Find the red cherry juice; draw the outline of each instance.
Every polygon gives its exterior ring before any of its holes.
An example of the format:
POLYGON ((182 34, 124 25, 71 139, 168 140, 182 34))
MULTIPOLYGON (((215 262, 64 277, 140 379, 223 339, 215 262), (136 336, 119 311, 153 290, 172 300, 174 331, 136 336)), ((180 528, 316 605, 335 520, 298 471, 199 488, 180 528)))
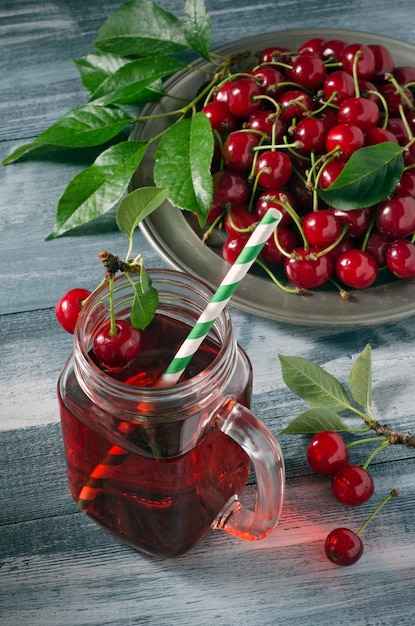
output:
MULTIPOLYGON (((174 556, 186 552, 210 531, 212 522, 233 495, 242 491, 249 473, 249 457, 234 441, 218 430, 212 428, 187 452, 180 454, 182 429, 187 427, 185 420, 154 427, 138 422, 124 435, 128 441, 115 463, 107 478, 94 480, 96 495, 86 510, 99 524, 131 546, 150 554, 161 556, 174 556), (157 451, 154 455, 154 440, 157 440, 157 451), (153 449, 148 442, 153 440, 153 449)), ((60 395, 61 419, 67 462, 69 488, 75 501, 95 468, 102 463, 110 449, 116 444, 122 447, 122 442, 100 427, 100 423, 115 419, 89 400, 80 388, 72 371, 68 376, 66 384, 67 396, 64 401, 60 395)), ((129 385, 152 386, 165 369, 190 330, 187 326, 166 316, 156 316, 151 325, 143 332, 141 352, 134 362, 122 370, 109 373, 129 385)), ((209 339, 204 341, 186 371, 186 376, 191 377, 208 367, 218 352, 218 344, 209 339)), ((248 405, 250 397, 250 383, 236 400, 248 405)))

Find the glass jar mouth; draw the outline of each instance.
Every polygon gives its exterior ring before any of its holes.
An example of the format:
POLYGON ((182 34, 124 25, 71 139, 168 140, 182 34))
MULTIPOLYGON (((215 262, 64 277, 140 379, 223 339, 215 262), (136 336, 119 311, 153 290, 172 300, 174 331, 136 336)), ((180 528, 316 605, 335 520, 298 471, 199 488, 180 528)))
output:
MULTIPOLYGON (((74 335, 74 367, 80 386, 87 396, 101 399, 103 408, 116 407, 131 418, 138 414, 153 418, 164 411, 174 413, 197 402, 201 393, 205 402, 221 394, 222 385, 233 370, 235 359, 233 358, 236 348, 229 311, 225 308, 214 322, 208 334, 219 346, 219 350, 207 367, 191 378, 179 382, 170 387, 143 387, 131 385, 118 380, 100 368, 91 356, 93 338, 99 326, 109 319, 109 294, 108 285, 104 284, 93 294, 82 309, 74 335), (154 402, 157 397, 157 411, 153 410, 154 402)), ((175 270, 157 269, 147 269, 153 284, 159 294, 159 303, 157 313, 175 318, 179 315, 183 322, 192 327, 209 302, 213 292, 210 287, 197 278, 175 270)), ((134 292, 130 282, 123 274, 114 279, 114 306, 116 316, 127 317, 131 308, 134 292)), ((140 281, 139 276, 129 276, 134 281, 140 281)), ((164 412, 163 419, 167 418, 164 412)))

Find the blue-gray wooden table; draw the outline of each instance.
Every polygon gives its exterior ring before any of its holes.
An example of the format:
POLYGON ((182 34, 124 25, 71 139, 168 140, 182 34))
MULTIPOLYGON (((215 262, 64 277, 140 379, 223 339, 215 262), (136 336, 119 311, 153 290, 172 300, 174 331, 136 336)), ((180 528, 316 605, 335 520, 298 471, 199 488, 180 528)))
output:
MULTIPOLYGON (((331 497, 326 477, 313 473, 305 462, 306 437, 279 437, 287 468, 286 500, 279 527, 263 541, 248 544, 216 530, 191 552, 174 560, 161 561, 142 556, 105 533, 77 508, 68 492, 56 394, 56 380, 71 349, 71 338, 57 326, 53 310, 56 300, 77 283, 81 271, 92 288, 101 279, 101 269, 94 259, 100 249, 116 250, 121 238, 110 215, 92 235, 43 241, 50 231, 57 202, 70 179, 91 161, 93 154, 83 153, 85 161, 55 151, 37 154, 0 169, 0 625, 4 626, 204 625, 280 625, 407 626, 415 624, 415 451, 393 445, 370 464, 376 487, 374 498, 361 507, 345 507, 331 497), (390 489, 398 488, 401 494, 378 515, 363 535, 366 553, 354 567, 340 569, 327 561, 322 550, 325 536, 334 526, 345 525, 356 530, 390 489)), ((68 110, 85 102, 86 94, 71 60, 92 52, 92 43, 104 18, 120 3, 113 0, 60 0, 36 2, 29 0, 0 0, 0 157, 37 136, 68 110)), ((367 343, 372 345, 375 409, 380 420, 404 430, 415 431, 414 317, 380 325, 346 328, 295 326, 262 319, 231 308, 237 336, 254 365, 253 407, 275 434, 305 407, 283 384, 277 353, 304 356, 318 363, 345 381, 351 364, 367 343)), ((248 0, 206 0, 213 24, 213 47, 265 32, 299 28, 336 28, 355 29, 394 37, 415 45, 415 12, 413 0, 349 0, 289 0, 253 2, 248 0)), ((149 266, 166 265, 140 233, 137 242, 149 266)), ((181 18, 185 2, 162 0, 160 4, 181 18)), ((368 454, 359 446, 353 450, 353 461, 361 464, 368 454)))

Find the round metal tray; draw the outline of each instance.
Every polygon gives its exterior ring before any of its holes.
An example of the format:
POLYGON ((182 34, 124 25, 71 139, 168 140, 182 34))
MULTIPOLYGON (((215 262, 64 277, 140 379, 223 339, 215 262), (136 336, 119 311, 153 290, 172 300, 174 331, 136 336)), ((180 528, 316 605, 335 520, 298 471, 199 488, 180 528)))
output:
MULTIPOLYGON (((267 277, 251 273, 245 277, 232 298, 231 304, 241 310, 269 319, 292 324, 311 325, 350 326, 378 324, 407 317, 415 313, 415 280, 395 280, 363 290, 352 290, 349 301, 342 300, 336 290, 320 288, 299 296, 285 293, 267 277)), ((140 227, 146 238, 161 257, 172 267, 196 275, 215 289, 230 268, 220 255, 221 237, 219 233, 209 240, 209 246, 201 242, 201 233, 193 216, 166 202, 141 223, 140 227)), ((330 29, 305 29, 270 33, 241 40, 220 48, 217 52, 224 56, 237 52, 249 50, 253 53, 258 50, 272 45, 281 45, 295 50, 300 44, 311 38, 342 39, 349 42, 376 43, 385 45, 393 56, 395 65, 413 65, 415 56, 415 46, 391 38, 358 31, 330 29)), ((188 72, 177 73, 166 82, 166 89, 171 95, 191 99, 205 80, 204 73, 188 72)), ((167 115, 150 119, 144 123, 136 123, 130 137, 135 140, 150 139, 167 127, 172 119, 167 115)), ((152 174, 155 145, 151 145, 132 181, 132 188, 154 184, 152 174)), ((157 102, 146 106, 142 115, 168 114, 178 107, 176 100, 166 97, 157 102)), ((193 65, 200 68, 209 68, 209 62, 199 59, 193 65)))

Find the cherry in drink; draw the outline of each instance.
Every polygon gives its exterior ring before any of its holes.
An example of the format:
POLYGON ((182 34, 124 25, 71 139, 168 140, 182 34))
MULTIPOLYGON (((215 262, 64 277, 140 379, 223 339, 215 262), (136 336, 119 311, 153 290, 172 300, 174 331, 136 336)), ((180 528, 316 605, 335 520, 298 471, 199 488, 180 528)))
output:
MULTIPOLYGON (((140 353, 125 367, 106 370, 94 357, 91 349, 94 335, 107 316, 103 294, 94 295, 82 311, 75 335, 74 352, 65 365, 59 379, 58 392, 69 487, 73 498, 91 518, 119 539, 138 550, 160 557, 176 556, 189 550, 214 528, 220 528, 246 539, 257 539, 269 533, 278 521, 283 492, 283 463, 278 446, 265 426, 249 410, 252 381, 252 369, 248 357, 235 340, 228 311, 222 313, 188 365, 182 378, 172 387, 158 388, 154 385, 175 355, 206 304, 207 295, 196 279, 168 270, 153 270, 152 279, 160 294, 160 303, 155 319, 143 332, 140 353), (254 513, 242 506, 238 498, 246 483, 250 470, 250 458, 258 464, 258 454, 251 456, 251 447, 264 450, 264 458, 255 472, 260 481, 266 475, 266 503, 258 502, 254 513)), ((131 307, 131 285, 121 277, 115 288, 116 315, 126 318, 131 307)))

